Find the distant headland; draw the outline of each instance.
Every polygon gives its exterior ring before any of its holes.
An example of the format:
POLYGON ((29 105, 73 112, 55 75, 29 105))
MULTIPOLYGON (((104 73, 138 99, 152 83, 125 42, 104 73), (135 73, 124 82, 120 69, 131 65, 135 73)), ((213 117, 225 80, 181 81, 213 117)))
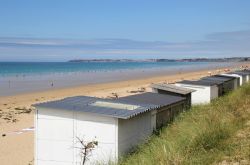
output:
POLYGON ((78 59, 70 60, 67 62, 237 62, 250 61, 250 57, 232 57, 230 58, 192 58, 174 59, 78 59))

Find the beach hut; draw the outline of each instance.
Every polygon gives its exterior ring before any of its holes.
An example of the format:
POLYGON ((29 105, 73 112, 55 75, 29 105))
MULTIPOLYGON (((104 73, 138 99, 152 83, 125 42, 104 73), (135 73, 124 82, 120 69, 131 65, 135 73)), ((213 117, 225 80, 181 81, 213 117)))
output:
POLYGON ((230 73, 240 75, 244 78, 242 79, 246 81, 243 82, 248 82, 249 81, 249 77, 250 77, 248 72, 236 71, 234 72, 232 72, 230 73))
POLYGON ((245 76, 246 77, 246 81, 247 83, 250 79, 250 71, 248 70, 241 70, 237 71, 233 72, 233 73, 245 76))
POLYGON ((192 81, 188 80, 184 80, 179 82, 178 82, 174 85, 181 87, 190 89, 195 90, 195 91, 191 93, 191 103, 194 104, 210 103, 211 100, 217 98, 218 96, 218 87, 216 83, 214 82, 204 81, 200 80, 192 81))
POLYGON ((106 164, 110 161, 116 161, 119 155, 122 155, 130 151, 130 149, 142 142, 150 136, 154 129, 158 126, 162 119, 157 114, 163 112, 165 107, 170 107, 174 109, 174 105, 178 106, 184 103, 185 98, 174 96, 169 96, 152 93, 147 93, 140 96, 141 99, 147 99, 147 102, 138 101, 138 102, 125 97, 120 99, 112 100, 83 96, 66 98, 62 100, 43 103, 35 105, 36 109, 35 116, 35 164, 38 165, 80 164, 82 157, 80 153, 79 147, 81 147, 79 140, 80 138, 86 142, 97 141, 98 145, 93 149, 87 160, 86 164, 94 164, 98 162, 102 164, 106 164))
POLYGON ((244 75, 241 74, 237 74, 236 72, 236 74, 232 72, 228 72, 230 73, 224 73, 220 75, 235 77, 239 79, 237 80, 239 84, 239 86, 244 85, 242 84, 246 83, 247 77, 246 73, 245 75, 243 74, 244 75))
POLYGON ((123 101, 132 104, 145 104, 158 105, 158 107, 155 112, 156 114, 156 129, 158 129, 165 125, 166 125, 171 122, 174 118, 176 116, 181 112, 182 112, 187 109, 187 105, 186 98, 184 97, 176 96, 165 94, 160 94, 148 92, 146 93, 140 94, 123 97, 119 98, 119 101, 123 101))
POLYGON ((152 84, 151 87, 153 92, 155 93, 171 95, 176 96, 185 97, 186 99, 186 104, 188 110, 191 106, 191 93, 195 91, 195 90, 187 88, 184 88, 177 86, 174 84, 159 83, 157 84, 152 84))
POLYGON ((214 76, 209 76, 201 78, 202 81, 207 81, 216 83, 219 89, 219 96, 221 96, 235 89, 235 79, 237 78, 233 77, 225 77, 217 75, 212 75, 214 76))
POLYGON ((235 76, 225 75, 220 74, 218 75, 214 75, 215 77, 219 77, 226 78, 230 79, 231 84, 233 84, 233 90, 237 89, 240 85, 240 78, 235 76))

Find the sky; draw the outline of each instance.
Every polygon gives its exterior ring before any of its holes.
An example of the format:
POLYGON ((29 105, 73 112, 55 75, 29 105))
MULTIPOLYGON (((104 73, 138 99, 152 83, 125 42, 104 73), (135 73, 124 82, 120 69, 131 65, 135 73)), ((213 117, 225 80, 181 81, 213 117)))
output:
POLYGON ((0 61, 65 61, 73 59, 110 58, 133 58, 137 59, 154 58, 182 58, 205 57, 209 58, 222 57, 229 57, 250 56, 250 0, 175 0, 77 0, 9 0, 0 0, 0 61))

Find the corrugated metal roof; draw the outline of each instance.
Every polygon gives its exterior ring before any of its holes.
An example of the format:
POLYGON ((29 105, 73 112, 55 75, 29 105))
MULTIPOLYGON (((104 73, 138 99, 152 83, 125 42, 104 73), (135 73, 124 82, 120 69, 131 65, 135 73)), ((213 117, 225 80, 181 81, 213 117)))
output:
POLYGON ((162 83, 158 83, 160 84, 152 84, 151 87, 153 88, 162 90, 171 92, 180 94, 185 95, 195 91, 195 90, 190 89, 176 86, 177 85, 162 83))
POLYGON ((123 97, 122 97, 117 100, 122 101, 124 101, 128 103, 135 104, 149 104, 159 106, 165 106, 169 105, 185 100, 185 98, 184 97, 168 95, 167 94, 163 94, 153 93, 148 92, 146 93, 140 94, 123 97))
MULTIPOLYGON (((38 108, 40 107, 44 108, 59 109, 67 110, 80 111, 92 113, 100 115, 118 118, 125 119, 127 119, 157 108, 171 104, 174 102, 178 102, 183 100, 186 98, 179 97, 175 97, 175 98, 164 95, 157 94, 149 95, 151 94, 146 94, 145 100, 146 99, 156 100, 154 102, 150 101, 140 102, 132 101, 124 99, 123 98, 114 100, 108 99, 104 99, 92 97, 84 96, 71 97, 56 101, 47 102, 34 105, 34 106, 38 108), (95 106, 94 102, 95 103, 99 101, 110 103, 114 103, 129 104, 129 106, 135 105, 133 106, 137 107, 133 110, 124 109, 111 107, 105 107, 95 106)), ((143 96, 138 96, 141 97, 143 96)))
POLYGON ((219 77, 230 80, 236 79, 238 78, 227 75, 223 75, 219 74, 221 75, 214 75, 214 77, 219 77))
POLYGON ((210 76, 206 77, 203 77, 201 80, 214 82, 218 84, 222 84, 222 83, 230 81, 234 79, 234 77, 229 77, 215 76, 210 76))
POLYGON ((217 85, 217 83, 209 81, 198 80, 194 81, 188 80, 184 80, 176 83, 183 84, 193 85, 206 86, 212 86, 217 85))

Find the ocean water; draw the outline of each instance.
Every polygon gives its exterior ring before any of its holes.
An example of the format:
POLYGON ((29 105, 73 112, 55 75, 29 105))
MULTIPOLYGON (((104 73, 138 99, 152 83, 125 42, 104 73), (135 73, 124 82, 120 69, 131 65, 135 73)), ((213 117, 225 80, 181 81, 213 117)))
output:
POLYGON ((81 62, 77 63, 73 62, 20 62, 0 62, 0 76, 21 76, 48 74, 63 73, 86 72, 96 72, 122 70, 146 69, 161 69, 174 67, 195 66, 206 65, 209 63, 201 62, 81 62))

